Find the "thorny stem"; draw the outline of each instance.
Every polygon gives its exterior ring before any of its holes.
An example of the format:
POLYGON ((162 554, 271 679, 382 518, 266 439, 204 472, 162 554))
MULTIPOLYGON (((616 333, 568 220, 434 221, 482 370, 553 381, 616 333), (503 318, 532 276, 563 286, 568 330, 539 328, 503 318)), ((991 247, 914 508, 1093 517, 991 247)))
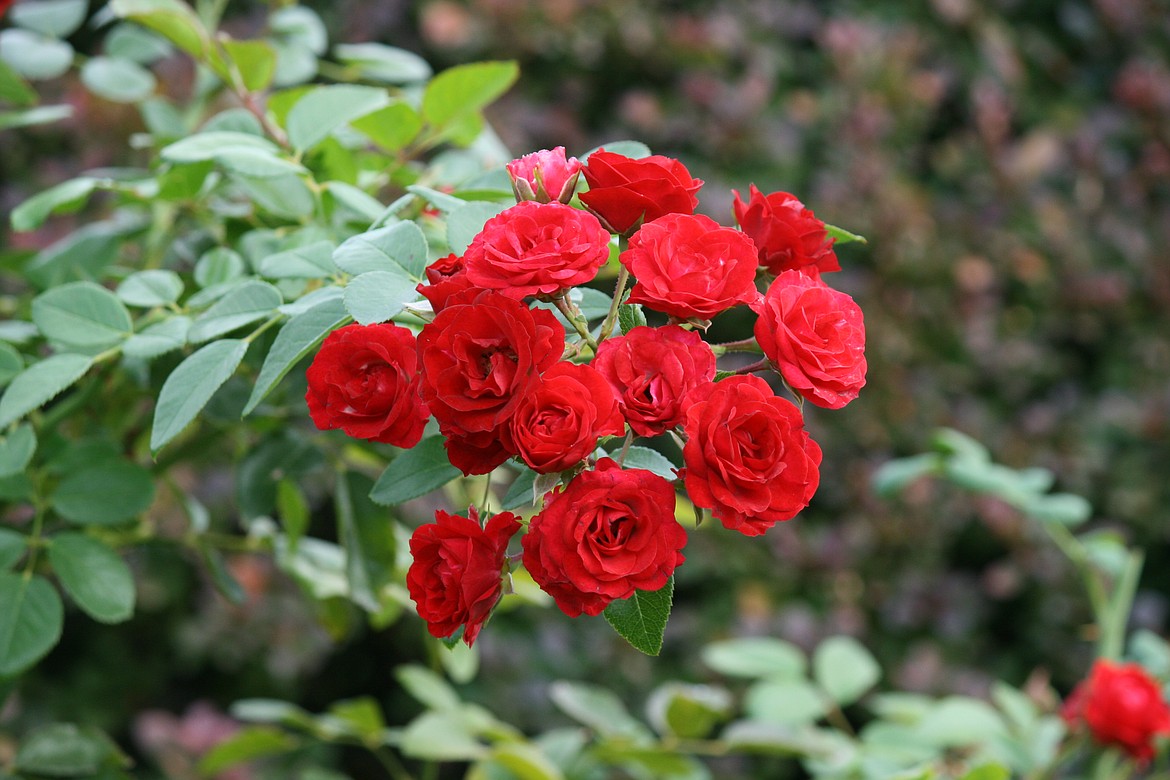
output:
POLYGON ((770 361, 766 358, 756 362, 742 367, 731 372, 736 375, 750 374, 766 370, 770 368, 770 361))
POLYGON ((629 272, 626 266, 623 264, 620 269, 611 306, 603 323, 598 340, 599 344, 610 336, 614 328, 621 299, 622 299, 629 276, 629 272))
POLYGON ((754 336, 743 340, 711 345, 712 350, 719 356, 728 352, 753 352, 759 354, 763 352, 754 336))
POLYGON ((579 335, 596 351, 598 343, 588 331, 587 324, 582 319, 580 314, 571 303, 566 293, 553 298, 553 303, 558 309, 573 326, 579 335))

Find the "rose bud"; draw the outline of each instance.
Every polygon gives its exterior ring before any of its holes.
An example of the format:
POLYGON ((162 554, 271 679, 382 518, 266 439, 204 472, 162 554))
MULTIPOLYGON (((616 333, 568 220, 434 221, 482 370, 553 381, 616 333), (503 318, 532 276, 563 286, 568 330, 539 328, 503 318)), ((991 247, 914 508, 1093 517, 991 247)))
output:
POLYGON ((572 198, 582 166, 581 162, 575 157, 566 158, 565 147, 559 146, 551 150, 544 150, 525 155, 509 163, 506 167, 517 201, 535 201, 545 204, 554 200, 567 204, 572 198))

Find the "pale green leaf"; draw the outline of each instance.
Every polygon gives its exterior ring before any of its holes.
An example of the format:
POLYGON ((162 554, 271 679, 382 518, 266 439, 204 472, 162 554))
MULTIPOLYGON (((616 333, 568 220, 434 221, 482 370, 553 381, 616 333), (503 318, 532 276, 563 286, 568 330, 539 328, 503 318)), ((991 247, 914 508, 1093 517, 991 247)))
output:
POLYGON ((266 357, 250 397, 243 411, 244 415, 250 414, 283 378, 291 368, 318 346, 328 334, 345 323, 349 318, 341 299, 331 299, 293 317, 281 328, 266 357))
POLYGON ((333 50, 334 56, 339 60, 356 69, 362 78, 397 85, 426 81, 433 73, 427 61, 410 51, 377 43, 337 44, 333 50))
POLYGON ((214 161, 228 171, 237 175, 257 179, 268 179, 304 173, 308 170, 298 163, 283 158, 261 149, 242 147, 223 149, 214 156, 214 161))
POLYGON ((132 20, 155 31, 195 58, 202 59, 210 47, 210 36, 193 9, 181 0, 111 0, 109 8, 117 16, 132 20))
POLYGON ((301 45, 314 54, 321 55, 325 53, 328 45, 328 32, 318 15, 310 7, 295 5, 281 8, 273 13, 268 21, 274 33, 301 45))
POLYGON ((169 375, 162 388, 155 411, 150 445, 152 452, 156 452, 181 432, 200 412, 218 389, 230 378, 242 360, 249 346, 248 342, 241 340, 223 340, 210 343, 188 357, 169 375))
POLYGON ((0 31, 0 59, 9 65, 19 75, 31 80, 42 80, 55 78, 67 72, 73 61, 74 51, 68 43, 27 30, 13 28, 0 31))
POLYGON ((813 657, 813 670, 815 681, 841 706, 853 703, 877 683, 881 675, 880 667, 869 651, 856 640, 850 637, 839 636, 828 638, 817 647, 813 657))
POLYGON ((134 334, 123 344, 122 351, 126 358, 137 360, 148 360, 181 348, 187 343, 187 337, 191 324, 191 319, 184 316, 176 316, 149 326, 139 333, 134 334))
POLYGON ((404 101, 396 101, 351 123, 352 127, 367 136, 386 151, 395 152, 403 148, 417 137, 423 126, 422 120, 414 108, 404 101))
POLYGON ((69 105, 50 105, 48 106, 40 106, 26 110, 8 112, 0 111, 0 130, 12 128, 31 126, 56 122, 69 118, 73 115, 73 107, 69 105))
POLYGON ((279 290, 267 283, 251 279, 238 286, 214 304, 194 321, 188 334, 188 340, 192 343, 198 343, 215 338, 274 314, 283 301, 279 290))
POLYGON ((16 207, 11 213, 10 220, 13 230, 20 232, 32 230, 40 226, 49 215, 56 213, 69 213, 77 210, 83 206, 97 185, 97 180, 89 177, 81 177, 63 182, 33 196, 16 207))
POLYGON ((30 366, 13 379, 0 401, 0 428, 4 428, 14 421, 51 400, 82 377, 93 363, 90 357, 73 354, 61 354, 52 356, 30 366))
POLYGON ((119 59, 108 57, 94 57, 86 62, 81 69, 81 78, 83 83, 93 94, 114 102, 131 103, 143 101, 154 93, 157 83, 153 73, 132 60, 119 59))
POLYGON ((50 495, 51 505, 58 514, 75 523, 83 525, 113 525, 133 519, 146 510, 154 500, 155 486, 151 472, 129 461, 116 459, 95 462, 67 474, 50 495))
MULTIPOLYGON (((677 480, 677 476, 674 472, 675 466, 670 460, 657 451, 649 448, 635 445, 628 448, 622 468, 631 469, 641 469, 649 471, 670 481, 677 480)), ((611 454, 615 458, 621 451, 621 446, 617 445, 611 454)))
POLYGON ((332 258, 335 246, 332 241, 322 240, 305 246, 297 247, 270 255, 262 259, 258 265, 258 272, 267 278, 276 279, 290 278, 315 279, 328 277, 336 271, 332 258))
POLYGON ((439 488, 459 476, 461 472, 449 462, 444 446, 442 436, 433 436, 424 439, 413 448, 402 452, 390 463, 380 476, 371 491, 370 499, 379 505, 393 505, 419 497, 439 488))
POLYGON ((129 619, 133 613, 135 601, 135 589, 133 576, 128 566, 108 545, 82 534, 66 533, 52 537, 49 549, 49 560, 58 579, 65 590, 90 617, 102 623, 118 623, 129 619))
POLYGON ((25 0, 12 6, 9 16, 12 22, 17 26, 56 38, 66 38, 75 32, 85 20, 88 9, 88 0, 25 0))
POLYGON ((63 607, 60 597, 48 581, 38 575, 28 578, 9 572, 0 572, 0 677, 12 676, 25 670, 43 657, 60 639, 63 621, 63 607))
POLYGON ((243 276, 245 271, 245 263, 243 259, 236 251, 223 247, 217 247, 203 254, 195 265, 194 274, 195 281, 202 289, 224 283, 243 276))
POLYGON ((269 726, 248 726, 240 729, 206 753, 199 762, 199 771, 205 776, 217 775, 227 769, 243 763, 287 753, 299 747, 300 741, 286 732, 269 726))
POLYGON ((129 337, 133 327, 129 312, 115 294, 105 288, 91 282, 74 282, 50 289, 32 301, 32 319, 47 340, 82 348, 102 349, 115 345, 129 337))
POLYGON ((830 710, 830 703, 815 685, 801 679, 785 679, 781 680, 763 680, 752 685, 745 696, 744 709, 750 718, 780 725, 800 726, 814 723, 830 710))
POLYGON ((22 472, 31 460, 37 446, 37 438, 32 425, 23 424, 5 434, 0 431, 0 477, 7 477, 22 472))
POLYGON ((172 55, 175 49, 166 39, 137 25, 130 23, 119 23, 110 30, 103 40, 103 47, 106 55, 115 58, 134 61, 140 64, 147 65, 172 55))
POLYGON ((371 113, 389 104, 390 98, 385 89, 355 85, 330 85, 316 88, 303 96, 290 110, 286 123, 290 142, 298 149, 309 149, 326 138, 336 129, 360 117, 371 113))
POLYGON ((334 251, 333 260, 339 269, 354 276, 370 271, 383 271, 399 273, 419 282, 424 274, 428 257, 428 248, 426 239, 418 225, 412 222, 399 222, 392 225, 361 233, 346 240, 334 251))
POLYGON ((549 688, 549 697, 557 708, 572 718, 593 729, 602 736, 620 736, 638 738, 649 737, 649 730, 641 723, 632 717, 621 701, 613 692, 599 687, 557 680, 549 688))
POLYGON ((333 198, 336 203, 350 210, 358 217, 367 222, 372 222, 378 219, 385 210, 385 206, 374 197, 358 187, 339 181, 325 182, 324 189, 333 198))
POLYGON ((457 254, 462 254, 482 230, 486 222, 508 208, 508 204, 479 201, 472 202, 464 202, 462 206, 450 212, 447 221, 447 234, 450 250, 457 254))
POLYGON ((457 709, 462 702, 455 690, 440 676, 427 668, 413 664, 398 667, 394 671, 395 677, 401 686, 415 699, 430 709, 443 711, 457 709))
POLYGON ((145 308, 164 306, 178 300, 183 290, 183 283, 179 275, 170 270, 153 269, 133 273, 120 283, 117 289, 117 296, 127 305, 145 308))
POLYGON ((718 641, 703 647, 700 656, 706 665, 715 671, 728 676, 755 678, 799 678, 805 674, 807 663, 803 652, 796 646, 785 641, 766 637, 750 637, 718 641))
POLYGON ((344 306, 356 322, 365 325, 387 321, 402 311, 406 304, 419 299, 415 281, 397 273, 382 271, 369 271, 353 278, 347 285, 344 292, 344 306))
POLYGON ((53 723, 39 728, 29 733, 21 742, 14 761, 15 769, 38 776, 65 777, 94 776, 102 766, 114 758, 123 759, 113 743, 103 732, 91 727, 81 727, 66 723, 53 723))
POLYGON ((276 154, 279 148, 267 139, 244 132, 220 130, 200 133, 178 141, 162 149, 159 153, 163 160, 178 163, 191 163, 215 160, 217 156, 226 150, 247 148, 276 154))

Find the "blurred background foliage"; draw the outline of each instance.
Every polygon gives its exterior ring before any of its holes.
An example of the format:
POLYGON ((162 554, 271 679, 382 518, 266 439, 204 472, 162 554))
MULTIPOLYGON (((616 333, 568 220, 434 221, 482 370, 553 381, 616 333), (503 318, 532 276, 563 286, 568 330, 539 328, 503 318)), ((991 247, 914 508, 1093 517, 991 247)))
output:
MULTIPOLYGON (((1164 0, 938 0, 857 2, 584 0, 434 0, 427 2, 312 2, 338 42, 378 41, 418 51, 438 68, 479 59, 518 59, 521 83, 487 112, 497 133, 515 154, 562 144, 577 155, 607 140, 636 137, 706 180, 699 210, 731 224, 731 190, 793 191, 823 219, 869 237, 839 250, 844 271, 829 280, 859 300, 868 325, 869 382, 857 403, 828 416, 809 408, 809 425, 825 452, 821 489, 807 512, 756 540, 708 528, 692 536, 661 660, 644 658, 596 621, 570 620, 528 607, 502 611, 479 640, 484 670, 468 692, 520 727, 538 728, 557 717, 543 693, 549 679, 604 681, 636 702, 668 675, 703 680, 695 649, 716 637, 773 634, 809 649, 827 634, 848 633, 861 639, 885 664, 886 684, 916 691, 984 693, 995 676, 1022 686, 1034 675, 1067 690, 1089 663, 1088 609, 1068 563, 1009 506, 923 482, 896 503, 874 497, 869 475, 889 458, 925 450, 929 431, 943 424, 972 434, 1008 466, 1043 466, 1058 474, 1057 489, 1082 494, 1096 507, 1096 526, 1117 529, 1149 552, 1132 626, 1166 632, 1170 589, 1170 258, 1170 8, 1164 0)), ((292 583, 264 558, 240 554, 229 563, 251 598, 238 608, 214 594, 199 567, 161 544, 131 553, 140 578, 140 609, 131 623, 113 629, 79 618, 22 690, 24 710, 101 725, 174 777, 230 724, 222 714, 228 703, 247 696, 281 696, 317 712, 336 699, 372 693, 396 721, 418 710, 393 683, 390 667, 425 653, 413 616, 380 631, 362 630, 352 615, 326 615, 342 642, 337 644, 292 583)), ((70 121, 0 135, 0 212, 83 169, 135 161, 125 140, 141 122, 134 109, 96 100, 65 78, 42 86, 78 109, 70 121)), ((3 234, 4 275, 12 275, 21 251, 46 246, 100 204, 77 216, 56 218, 35 234, 3 234)), ((211 464, 197 477, 213 511, 230 512, 231 470, 211 464)), ((266 16, 263 5, 232 0, 224 26, 239 38, 257 34, 266 16)), ((176 55, 156 69, 166 90, 189 88, 190 62, 176 55)), ((328 513, 314 520, 314 533, 331 534, 328 513)), ((86 51, 85 29, 72 42, 86 51)))

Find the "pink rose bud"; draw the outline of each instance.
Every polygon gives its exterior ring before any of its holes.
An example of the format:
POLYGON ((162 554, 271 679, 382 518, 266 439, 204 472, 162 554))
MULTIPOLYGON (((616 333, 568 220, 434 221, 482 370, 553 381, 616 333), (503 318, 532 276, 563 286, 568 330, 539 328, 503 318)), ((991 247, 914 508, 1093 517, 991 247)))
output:
POLYGON ((582 165, 575 157, 566 158, 565 148, 560 146, 550 150, 544 150, 525 155, 507 164, 507 169, 517 201, 533 200, 544 203, 556 200, 567 204, 572 197, 582 165))

